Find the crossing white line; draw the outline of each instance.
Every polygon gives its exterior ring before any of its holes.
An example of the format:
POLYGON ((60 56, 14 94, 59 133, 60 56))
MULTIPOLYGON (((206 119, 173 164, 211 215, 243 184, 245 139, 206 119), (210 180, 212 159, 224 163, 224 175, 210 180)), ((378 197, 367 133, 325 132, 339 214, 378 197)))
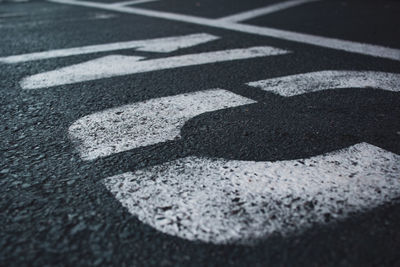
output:
POLYGON ((146 3, 157 1, 160 1, 158 0, 132 0, 130 1, 126 1, 111 3, 111 5, 117 6, 121 6, 134 5, 146 3))
POLYGON ((257 17, 277 12, 293 7, 305 4, 312 2, 318 1, 320 0, 289 0, 287 1, 274 4, 261 8, 259 8, 235 14, 218 19, 221 20, 233 22, 239 22, 248 20, 257 17))
POLYGON ((329 220, 338 220, 346 218, 350 213, 366 211, 390 201, 400 196, 400 156, 368 144, 362 143, 346 149, 307 159, 272 162, 259 162, 189 157, 108 178, 103 181, 106 186, 129 212, 159 231, 182 238, 219 244, 251 241, 268 237, 273 234, 290 234, 296 231, 302 231, 316 224, 324 224, 329 220))
POLYGON ((313 72, 293 75, 269 79, 248 83, 248 85, 259 88, 265 91, 271 92, 282 96, 287 97, 324 90, 342 88, 374 88, 396 92, 400 92, 400 74, 392 73, 368 71, 319 71, 317 72, 313 72))
POLYGON ((202 53, 140 61, 141 57, 112 55, 89 61, 82 63, 69 66, 55 70, 29 76, 23 79, 20 84, 23 89, 36 89, 75 83, 118 76, 168 69, 205 64, 236 60, 248 59, 252 58, 270 56, 280 55, 289 53, 289 51, 266 46, 254 47, 242 49, 236 49, 202 53))
POLYGON ((61 57, 64 57, 76 55, 110 51, 130 49, 136 48, 137 51, 155 52, 164 53, 171 52, 176 50, 193 46, 219 39, 219 37, 204 33, 194 34, 172 37, 168 37, 144 40, 139 40, 104 44, 62 49, 52 50, 48 51, 2 57, 0 57, 0 63, 15 63, 61 57))
POLYGON ((256 103, 254 101, 221 89, 210 90, 153 99, 120 107, 107 110, 86 116, 73 123, 69 129, 70 137, 79 144, 79 150, 82 158, 86 160, 91 160, 116 153, 175 139, 180 137, 180 130, 186 121, 200 114, 212 111, 249 104, 256 103))
POLYGON ((331 38, 277 29, 236 23, 222 20, 203 18, 194 16, 177 14, 173 13, 158 11, 142 9, 141 8, 114 6, 107 4, 98 3, 87 1, 55 0, 47 0, 51 2, 72 5, 84 6, 131 14, 140 15, 182 22, 195 24, 217 28, 265 36, 312 45, 349 52, 400 61, 400 49, 391 48, 375 45, 361 43, 331 38))

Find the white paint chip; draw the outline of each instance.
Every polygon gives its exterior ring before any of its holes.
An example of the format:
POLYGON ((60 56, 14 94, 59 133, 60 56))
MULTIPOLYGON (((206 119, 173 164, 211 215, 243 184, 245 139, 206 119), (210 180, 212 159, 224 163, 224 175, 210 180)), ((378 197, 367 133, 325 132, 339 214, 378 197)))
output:
POLYGON ((270 56, 280 55, 289 53, 289 51, 284 50, 267 46, 255 47, 240 49, 235 49, 178 56, 156 59, 140 61, 140 57, 112 55, 93 60, 38 74, 26 77, 19 83, 23 89, 36 89, 75 83, 112 77, 168 69, 198 65, 228 61, 270 56))
POLYGON ((107 110, 84 117, 72 124, 69 129, 69 133, 71 138, 79 143, 79 150, 83 159, 90 160, 139 147, 151 145, 175 139, 180 137, 180 130, 186 121, 200 114, 212 111, 254 103, 254 101, 243 97, 222 89, 214 89, 198 92, 153 99, 143 102, 136 103, 107 110))
POLYGON ((94 15, 94 16, 89 18, 89 20, 96 20, 111 19, 119 17, 115 14, 111 13, 97 13, 95 14, 94 15))
POLYGON ((260 88, 260 89, 287 97, 324 90, 342 88, 374 88, 396 92, 400 92, 400 74, 394 73, 367 71, 319 71, 317 72, 313 72, 293 75, 269 79, 248 83, 249 86, 260 88))
MULTIPOLYGON (((5 63, 10 64, 38 60, 71 56, 76 55, 104 52, 119 50, 134 49, 140 51, 164 53, 172 52, 180 49, 194 46, 218 39, 220 37, 204 33, 194 34, 172 37, 159 38, 146 40, 140 40, 94 45, 80 47, 61 49, 39 52, 4 57, 0 57, 0 63, 5 63)), ((111 15, 99 14, 95 16, 99 19, 111 15)))
POLYGON ((327 218, 338 220, 346 218, 351 212, 362 212, 383 204, 400 196, 400 156, 368 144, 362 143, 343 150, 303 160, 293 160, 273 162, 259 162, 189 157, 152 167, 104 179, 104 184, 115 196, 118 201, 140 220, 162 232, 190 240, 195 240, 219 244, 224 243, 244 243, 266 238, 275 233, 284 235, 304 230, 317 223, 324 224, 327 218))

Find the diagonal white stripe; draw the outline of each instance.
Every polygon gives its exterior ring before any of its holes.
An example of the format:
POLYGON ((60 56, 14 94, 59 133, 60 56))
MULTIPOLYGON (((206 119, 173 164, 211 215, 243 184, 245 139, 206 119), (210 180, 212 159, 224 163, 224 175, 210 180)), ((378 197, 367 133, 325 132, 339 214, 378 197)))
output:
POLYGON ((159 0, 130 0, 132 1, 128 1, 116 2, 109 5, 119 6, 123 6, 134 5, 146 3, 157 1, 159 0))
POLYGON ((219 19, 220 20, 228 21, 233 22, 239 22, 251 19, 257 17, 277 12, 293 7, 312 2, 318 1, 320 0, 287 0, 289 1, 282 2, 261 8, 259 8, 224 17, 219 19))

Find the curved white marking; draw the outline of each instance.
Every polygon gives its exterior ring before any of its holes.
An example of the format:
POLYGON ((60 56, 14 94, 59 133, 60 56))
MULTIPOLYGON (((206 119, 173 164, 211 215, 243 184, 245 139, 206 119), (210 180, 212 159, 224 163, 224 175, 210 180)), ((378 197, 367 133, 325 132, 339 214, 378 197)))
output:
POLYGON ((265 91, 271 92, 282 96, 287 97, 324 90, 339 88, 364 88, 369 87, 396 92, 400 92, 400 74, 394 73, 367 71, 320 71, 301 74, 299 74, 275 78, 248 83, 248 85, 259 88, 265 91))
POLYGON ((289 51, 266 46, 254 47, 242 49, 236 49, 202 53, 156 59, 142 61, 138 61, 139 57, 112 55, 93 60, 38 74, 26 77, 20 82, 22 89, 36 89, 75 83, 132 74, 161 70, 190 66, 220 62, 247 59, 259 57, 279 55, 289 53, 289 51))
POLYGON ((37 60, 70 56, 77 55, 94 53, 137 48, 138 51, 154 52, 165 53, 175 51, 179 49, 190 47, 218 39, 220 37, 204 33, 194 34, 181 36, 160 38, 155 39, 130 41, 96 45, 62 49, 52 50, 48 51, 2 57, 0 57, 0 62, 9 64, 14 63, 18 63, 37 60))
POLYGON ((325 223, 326 218, 342 219, 352 212, 358 212, 373 208, 400 196, 400 156, 368 144, 363 143, 336 152, 303 160, 294 160, 275 162, 230 161, 222 159, 212 159, 189 157, 152 167, 104 179, 104 184, 129 211, 143 222, 165 233, 187 239, 216 243, 225 243, 242 242, 267 237, 274 233, 286 234, 306 229, 316 223, 325 223))
POLYGON ((210 90, 153 99, 143 102, 136 103, 115 108, 96 113, 82 118, 72 124, 69 129, 69 133, 71 137, 79 142, 79 148, 82 159, 89 160, 140 147, 176 139, 180 136, 180 130, 186 121, 202 113, 254 103, 254 101, 221 89, 210 90))

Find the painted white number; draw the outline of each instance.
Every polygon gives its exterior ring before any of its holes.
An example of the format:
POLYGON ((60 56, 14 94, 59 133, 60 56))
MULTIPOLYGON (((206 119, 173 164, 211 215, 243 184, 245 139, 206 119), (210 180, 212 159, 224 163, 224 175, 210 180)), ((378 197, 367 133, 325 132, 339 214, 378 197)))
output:
MULTIPOLYGON (((390 201, 400 195, 400 156, 366 143, 360 143, 348 148, 323 155, 305 159, 270 162, 261 162, 189 157, 127 173, 114 176, 104 180, 104 184, 127 209, 142 221, 165 233, 191 240, 199 240, 218 244, 223 243, 244 242, 267 237, 273 233, 287 234, 304 230, 316 223, 324 223, 327 216, 333 219, 342 219, 352 212, 364 211, 390 201)), ((396 92, 400 92, 400 75, 380 72, 330 71, 322 71, 270 79, 248 84, 285 97, 334 88, 355 88, 372 87, 396 92)), ((140 136, 126 135, 129 140, 121 142, 139 143, 141 139, 151 135, 153 130, 149 129, 140 136)), ((100 123, 103 112, 88 118, 79 124, 90 125, 89 118, 93 118, 93 123, 100 123)), ((86 159, 92 151, 83 145, 80 149, 86 159)), ((156 125, 163 120, 161 116, 150 120, 156 125)), ((92 130, 80 129, 90 137, 92 130)), ((178 128, 182 127, 183 122, 172 132, 177 136, 178 128)), ((85 137, 82 143, 92 144, 94 140, 86 141, 85 137)), ((107 124, 111 121, 106 119, 102 124, 107 124)), ((245 105, 248 100, 238 101, 245 105)), ((203 100, 198 97, 199 106, 203 100)), ((134 129, 142 129, 135 124, 134 129)), ((168 114, 166 118, 175 118, 168 114)), ((170 109, 168 113, 175 114, 170 109)))
MULTIPOLYGON (((127 209, 142 221, 165 233, 188 239, 217 243, 243 242, 266 237, 273 233, 287 234, 294 231, 303 230, 315 223, 324 223, 326 215, 339 219, 344 218, 351 212, 369 209, 400 196, 400 156, 366 143, 361 143, 339 151, 306 159, 271 162, 259 162, 189 157, 104 179, 104 184, 127 209)), ((83 159, 89 160, 140 147, 167 141, 179 137, 180 130, 186 121, 205 112, 254 103, 254 101, 220 89, 214 89, 200 92, 154 99, 92 114, 75 122, 69 129, 70 136, 79 143, 79 149, 83 159)), ((291 51, 265 46, 200 53, 146 60, 142 57, 132 56, 112 55, 26 77, 20 82, 22 89, 37 89, 125 75, 211 63, 287 54, 291 51)), ((275 38, 316 46, 397 61, 400 61, 400 50, 392 48, 246 24, 240 22, 263 15, 315 1, 311 0, 291 0, 217 19, 204 18, 126 6, 155 0, 124 1, 112 4, 85 1, 49 0, 59 3, 97 8, 176 21, 275 38)), ((286 97, 335 88, 359 88, 368 87, 399 92, 400 86, 399 74, 376 72, 338 71, 320 71, 252 82, 248 85, 286 97)), ((194 34, 185 36, 97 45, 2 57, 0 62, 9 64, 36 60, 126 49, 165 53, 215 40, 216 36, 205 34, 194 34)))
MULTIPOLYGON (((294 231, 303 230, 315 223, 323 223, 328 215, 335 219, 345 218, 349 213, 369 209, 400 196, 400 156, 366 143, 361 143, 339 151, 306 159, 271 162, 259 162, 189 157, 104 179, 104 184, 127 209, 142 221, 165 233, 188 239, 217 243, 243 242, 266 237, 273 233, 287 234, 294 231)), ((179 138, 181 129, 188 120, 203 113, 255 103, 256 102, 220 88, 203 91, 153 99, 103 111, 83 117, 69 127, 70 137, 77 143, 82 159, 91 160, 140 147, 152 145, 179 138)), ((286 54, 291 51, 266 46, 199 53, 146 60, 142 57, 134 56, 112 55, 26 77, 20 82, 22 89, 36 89, 125 75, 212 63, 286 54)), ((338 88, 360 88, 369 87, 396 92, 400 92, 400 74, 368 71, 320 71, 251 82, 247 85, 285 97, 338 88)), ((8 64, 93 53, 129 49, 151 52, 166 53, 216 40, 216 36, 202 33, 182 36, 105 44, 55 50, 0 58, 0 62, 8 64)), ((244 27, 234 23, 262 14, 308 2, 313 0, 290 1, 266 8, 222 18, 212 22, 226 29, 229 25, 244 27)), ((345 42, 339 42, 335 48, 348 44, 348 50, 398 59, 397 50, 384 49, 345 42)), ((303 35, 278 32, 278 36, 284 33, 286 39, 304 39, 303 35)), ((306 36, 310 40, 325 42, 322 38, 306 36)), ((114 8, 122 7, 130 2, 119 2, 114 8)))

